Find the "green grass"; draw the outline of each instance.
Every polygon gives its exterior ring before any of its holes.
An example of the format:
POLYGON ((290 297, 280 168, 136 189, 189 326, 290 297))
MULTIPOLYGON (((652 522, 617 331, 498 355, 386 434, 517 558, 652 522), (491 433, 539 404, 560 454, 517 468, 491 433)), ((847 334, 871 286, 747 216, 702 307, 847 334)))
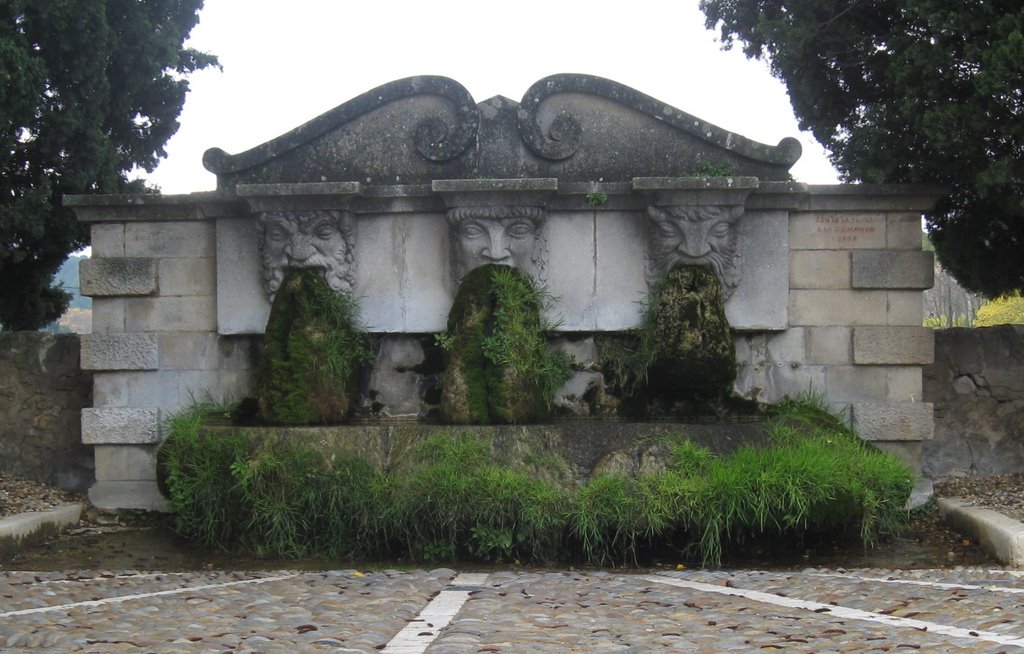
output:
POLYGON ((401 558, 415 561, 578 562, 603 565, 640 563, 661 550, 689 551, 707 565, 719 565, 725 552, 752 540, 785 542, 820 533, 854 534, 868 547, 895 531, 905 516, 904 506, 914 479, 905 463, 864 443, 819 401, 805 400, 778 405, 768 425, 769 446, 740 448, 729 456, 719 456, 681 438, 672 439, 667 470, 642 476, 604 475, 569 489, 545 480, 530 470, 537 461, 496 461, 488 441, 458 431, 432 437, 417 445, 409 462, 388 474, 360 459, 328 460, 310 448, 293 445, 261 446, 241 430, 204 431, 204 416, 223 414, 203 406, 173 418, 159 459, 181 534, 206 545, 289 558, 317 555, 376 559, 401 558))

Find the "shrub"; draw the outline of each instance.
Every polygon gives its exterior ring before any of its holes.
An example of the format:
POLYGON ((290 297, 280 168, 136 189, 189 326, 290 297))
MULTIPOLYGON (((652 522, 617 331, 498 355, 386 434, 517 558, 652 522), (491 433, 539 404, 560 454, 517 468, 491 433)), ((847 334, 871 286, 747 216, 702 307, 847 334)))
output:
POLYGON ((541 562, 576 559, 595 564, 637 563, 651 552, 668 547, 692 549, 705 564, 718 564, 728 546, 754 538, 789 538, 815 532, 855 532, 867 547, 896 530, 903 518, 914 478, 905 463, 866 444, 819 402, 784 402, 767 425, 771 444, 763 447, 743 447, 723 458, 680 438, 673 445, 666 470, 641 476, 605 475, 568 489, 531 472, 530 461, 496 461, 489 442, 467 433, 439 434, 422 441, 399 469, 386 473, 364 461, 342 458, 329 461, 313 449, 284 442, 265 444, 245 430, 205 430, 203 407, 174 417, 159 459, 180 534, 203 544, 227 549, 241 548, 263 555, 289 557, 321 555, 375 558, 403 555, 416 560, 457 560, 541 562))

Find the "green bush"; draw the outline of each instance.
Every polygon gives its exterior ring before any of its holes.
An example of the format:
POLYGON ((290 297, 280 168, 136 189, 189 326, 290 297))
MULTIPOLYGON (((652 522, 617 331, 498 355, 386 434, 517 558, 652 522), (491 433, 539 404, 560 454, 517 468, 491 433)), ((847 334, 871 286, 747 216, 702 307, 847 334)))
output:
POLYGON ((867 547, 895 531, 903 519, 914 477, 903 462, 866 444, 820 404, 805 401, 782 404, 767 425, 771 444, 761 447, 742 447, 729 456, 720 456, 682 439, 674 440, 667 470, 642 476, 604 475, 569 489, 535 475, 527 461, 496 461, 489 442, 468 434, 441 434, 422 441, 400 468, 386 473, 364 461, 343 458, 330 461, 310 448, 278 442, 267 446, 243 430, 204 430, 202 408, 174 417, 159 460, 180 533, 205 545, 291 558, 314 555, 365 558, 408 557, 413 560, 458 560, 541 562, 579 560, 594 564, 637 563, 652 552, 671 548, 692 550, 706 564, 719 564, 726 549, 751 539, 788 539, 810 533, 856 533, 867 547))

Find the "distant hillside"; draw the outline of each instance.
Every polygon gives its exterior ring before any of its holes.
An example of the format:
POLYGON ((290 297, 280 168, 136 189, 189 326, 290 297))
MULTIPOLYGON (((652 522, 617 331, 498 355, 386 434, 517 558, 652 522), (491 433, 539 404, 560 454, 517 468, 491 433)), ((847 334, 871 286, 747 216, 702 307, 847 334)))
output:
POLYGON ((91 298, 80 296, 79 262, 84 259, 88 259, 90 257, 72 255, 65 262, 54 277, 55 281, 63 286, 64 290, 73 295, 68 308, 87 309, 91 309, 91 298))

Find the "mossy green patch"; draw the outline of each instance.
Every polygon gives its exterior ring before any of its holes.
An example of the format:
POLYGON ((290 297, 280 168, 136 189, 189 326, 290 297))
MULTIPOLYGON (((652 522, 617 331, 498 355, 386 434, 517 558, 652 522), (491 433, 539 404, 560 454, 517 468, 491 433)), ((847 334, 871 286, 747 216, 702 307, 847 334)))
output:
POLYGON ((733 396, 731 387, 736 375, 735 347, 725 311, 719 282, 711 269, 700 266, 679 266, 669 271, 655 287, 644 310, 641 326, 631 332, 600 335, 597 340, 602 370, 613 392, 622 398, 621 412, 633 416, 750 414, 759 412, 758 405, 733 396))
POLYGON ((543 318, 544 297, 523 273, 509 266, 485 265, 470 271, 463 280, 449 315, 447 334, 440 339, 446 350, 446 366, 441 378, 442 388, 441 415, 447 422, 459 424, 532 423, 548 416, 555 392, 571 375, 568 357, 561 353, 548 351, 546 339, 547 326, 543 318))
POLYGON ((358 308, 352 295, 332 291, 317 271, 312 269, 289 270, 274 300, 268 321, 258 382, 258 403, 261 418, 270 424, 330 424, 344 421, 354 405, 358 371, 361 364, 370 358, 366 335, 358 325, 358 308))
POLYGON ((654 357, 648 378, 650 383, 662 391, 684 391, 691 390, 727 392, 736 376, 735 349, 724 307, 719 281, 711 269, 699 266, 680 266, 669 271, 660 285, 650 307, 651 319, 650 336, 653 340, 654 357))

